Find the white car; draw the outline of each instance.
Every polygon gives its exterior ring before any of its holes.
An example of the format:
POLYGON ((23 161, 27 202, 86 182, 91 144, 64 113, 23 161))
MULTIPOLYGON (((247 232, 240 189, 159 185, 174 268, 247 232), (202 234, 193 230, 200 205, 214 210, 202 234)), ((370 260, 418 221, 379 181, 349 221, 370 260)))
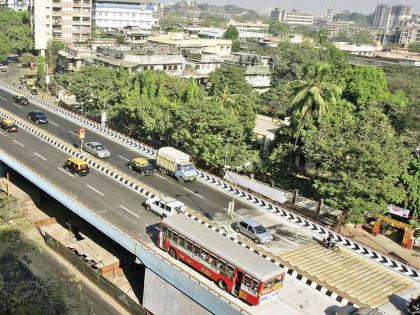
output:
POLYGON ((85 142, 83 145, 83 150, 97 157, 102 159, 104 158, 108 158, 110 157, 110 153, 101 143, 97 142, 85 142))
POLYGON ((185 210, 185 204, 173 198, 169 197, 152 197, 154 198, 149 198, 145 203, 145 207, 147 211, 152 211, 154 212, 163 218, 167 217, 185 210))

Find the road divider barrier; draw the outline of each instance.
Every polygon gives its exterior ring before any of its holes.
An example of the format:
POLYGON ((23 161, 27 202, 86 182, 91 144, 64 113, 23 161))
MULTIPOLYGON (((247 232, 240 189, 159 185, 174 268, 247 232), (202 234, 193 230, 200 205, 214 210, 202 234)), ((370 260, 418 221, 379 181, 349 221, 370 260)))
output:
MULTIPOLYGON (((279 205, 274 202, 264 198, 258 197, 249 192, 244 191, 230 184, 218 177, 198 169, 199 174, 198 178, 203 182, 235 196, 264 210, 284 218, 308 230, 322 238, 328 235, 329 231, 333 234, 337 243, 361 255, 393 270, 416 281, 420 282, 420 271, 395 259, 389 257, 366 246, 352 240, 340 234, 333 231, 326 227, 287 208, 287 205, 279 205)), ((98 123, 87 118, 50 103, 38 97, 22 91, 3 82, 0 82, 0 88, 12 94, 25 94, 31 102, 41 107, 53 112, 82 126, 90 130, 98 133, 131 149, 138 150, 138 152, 152 158, 157 157, 157 151, 153 148, 108 127, 103 127, 98 123)), ((137 191, 137 189, 142 190, 139 185, 123 179, 121 175, 113 171, 108 170, 108 174, 112 177, 116 178, 125 185, 137 191)))

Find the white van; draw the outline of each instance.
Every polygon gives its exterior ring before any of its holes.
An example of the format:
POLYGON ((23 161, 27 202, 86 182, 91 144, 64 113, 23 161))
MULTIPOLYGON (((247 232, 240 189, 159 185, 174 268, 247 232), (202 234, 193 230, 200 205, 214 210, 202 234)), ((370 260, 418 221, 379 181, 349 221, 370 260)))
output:
POLYGON ((163 218, 167 217, 185 210, 185 205, 181 202, 173 198, 169 197, 152 197, 154 198, 149 198, 145 203, 145 207, 147 211, 152 211, 154 212, 163 218))

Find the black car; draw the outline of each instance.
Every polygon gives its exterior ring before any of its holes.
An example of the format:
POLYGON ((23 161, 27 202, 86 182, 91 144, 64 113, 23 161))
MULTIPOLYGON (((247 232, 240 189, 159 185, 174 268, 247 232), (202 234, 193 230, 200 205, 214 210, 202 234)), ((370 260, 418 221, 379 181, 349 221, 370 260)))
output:
POLYGON ((153 175, 155 171, 154 169, 146 159, 142 158, 136 158, 128 162, 127 166, 129 167, 127 168, 134 170, 142 175, 153 175))
POLYGON ((18 94, 19 95, 14 95, 13 97, 16 103, 24 105, 27 105, 29 103, 27 97, 26 97, 22 95, 18 94))
POLYGON ((45 113, 41 111, 37 110, 36 110, 28 113, 28 119, 34 121, 39 124, 46 124, 48 123, 48 119, 45 113))

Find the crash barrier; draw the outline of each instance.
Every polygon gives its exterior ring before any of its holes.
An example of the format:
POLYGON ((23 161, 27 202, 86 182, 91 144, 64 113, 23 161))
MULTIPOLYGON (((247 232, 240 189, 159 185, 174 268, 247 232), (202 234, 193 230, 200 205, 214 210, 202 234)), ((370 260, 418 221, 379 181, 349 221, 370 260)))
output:
MULTIPOLYGON (((300 214, 295 213, 293 209, 285 204, 280 204, 264 198, 255 196, 255 194, 245 191, 228 183, 220 178, 198 169, 200 180, 215 187, 263 209, 271 213, 284 218, 316 234, 320 237, 326 237, 330 231, 334 235, 335 241, 346 248, 374 261, 416 281, 420 282, 420 271, 408 265, 374 250, 369 247, 356 242, 342 235, 330 230, 329 228, 315 221, 300 214)), ((13 94, 25 94, 34 104, 38 105, 75 122, 87 128, 123 145, 132 149, 138 149, 140 153, 150 157, 156 157, 156 150, 119 132, 106 127, 102 127, 100 124, 27 93, 22 91, 3 82, 0 82, 0 88, 1 88, 13 94)), ((140 189, 137 184, 127 180, 117 173, 110 171, 111 175, 117 178, 125 185, 135 189, 140 189)))
POLYGON ((193 300, 211 312, 217 314, 235 315, 242 314, 250 314, 247 310, 241 307, 236 299, 224 292, 214 289, 209 283, 201 281, 189 268, 185 268, 181 263, 172 261, 164 256, 160 250, 156 250, 156 247, 147 244, 142 240, 137 237, 126 232, 123 228, 108 220, 102 214, 93 211, 80 200, 57 187, 46 179, 34 172, 28 167, 5 152, 0 150, 0 160, 9 167, 21 175, 69 209, 84 220, 119 244, 121 246, 136 256, 149 269, 159 275, 163 279, 193 300))
POLYGON ((45 232, 44 238, 47 245, 57 253, 66 259, 72 266, 76 268, 92 282, 96 284, 99 288, 107 293, 117 302, 133 315, 144 315, 149 314, 146 309, 134 301, 126 294, 114 284, 100 274, 98 270, 94 270, 85 262, 80 259, 69 249, 52 236, 46 232, 45 232))

